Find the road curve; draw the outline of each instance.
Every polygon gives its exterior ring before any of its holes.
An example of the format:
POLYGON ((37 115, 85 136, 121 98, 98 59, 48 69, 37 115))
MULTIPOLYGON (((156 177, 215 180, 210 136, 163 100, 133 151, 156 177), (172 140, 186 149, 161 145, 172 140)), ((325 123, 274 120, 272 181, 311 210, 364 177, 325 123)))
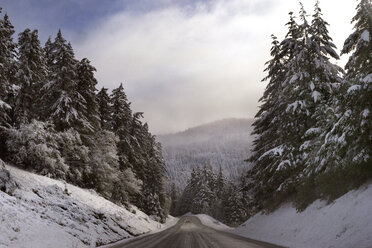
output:
POLYGON ((271 244, 253 240, 225 232, 216 230, 212 228, 203 225, 199 219, 193 215, 188 217, 181 217, 176 225, 165 230, 164 231, 136 238, 122 244, 115 244, 109 247, 112 248, 280 248, 280 246, 273 245, 271 244))

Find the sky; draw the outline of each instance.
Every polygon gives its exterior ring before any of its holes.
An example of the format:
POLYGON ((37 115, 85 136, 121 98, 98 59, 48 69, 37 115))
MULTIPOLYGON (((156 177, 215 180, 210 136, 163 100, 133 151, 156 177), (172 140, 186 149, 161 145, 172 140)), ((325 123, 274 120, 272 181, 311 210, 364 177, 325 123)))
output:
MULTIPOLYGON (((112 89, 122 83, 134 110, 145 113, 145 119, 149 124, 151 132, 158 134, 180 131, 193 126, 225 118, 253 118, 258 109, 259 101, 267 84, 260 81, 264 76, 264 63, 270 59, 271 33, 282 39, 287 31, 284 24, 288 21, 288 12, 298 13, 300 3, 296 0, 65 0, 61 1, 51 0, 0 0, 3 12, 7 12, 18 33, 26 28, 37 29, 43 44, 50 35, 53 39, 60 28, 65 38, 71 42, 78 60, 87 57, 97 69, 98 88, 105 87, 112 89)), ((352 30, 351 19, 355 13, 356 0, 319 0, 326 21, 330 24, 329 28, 330 34, 339 50, 352 30)), ((311 16, 315 0, 303 0, 307 12, 311 16)), ((347 58, 347 54, 337 63, 343 65, 347 58)))

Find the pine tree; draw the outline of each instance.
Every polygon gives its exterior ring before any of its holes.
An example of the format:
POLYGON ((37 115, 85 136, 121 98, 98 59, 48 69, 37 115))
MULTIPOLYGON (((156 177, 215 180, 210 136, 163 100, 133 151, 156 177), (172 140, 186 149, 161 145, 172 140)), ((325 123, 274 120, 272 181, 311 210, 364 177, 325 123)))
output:
POLYGON ((329 127, 330 121, 334 120, 336 115, 331 108, 333 95, 341 80, 342 69, 336 65, 330 62, 330 58, 339 59, 334 46, 328 32, 327 27, 328 23, 323 20, 321 10, 317 1, 311 25, 307 22, 307 14, 301 3, 300 17, 301 25, 296 24, 292 15, 288 24, 289 31, 284 41, 280 43, 280 47, 273 43, 273 58, 268 68, 270 82, 263 97, 264 103, 258 114, 259 119, 255 123, 255 134, 259 134, 255 141, 255 153, 250 160, 257 163, 249 173, 256 183, 252 185, 257 204, 265 207, 274 206, 280 203, 289 196, 295 193, 301 181, 313 178, 309 176, 318 169, 319 160, 316 154, 319 149, 329 127))
POLYGON ((354 31, 345 42, 342 52, 343 54, 352 53, 345 67, 347 72, 345 78, 347 87, 346 98, 343 104, 344 113, 339 121, 343 124, 340 131, 340 136, 344 138, 347 148, 341 149, 346 153, 341 155, 343 158, 343 164, 358 165, 372 165, 372 155, 372 100, 372 19, 372 4, 371 0, 361 0, 357 7, 357 12, 352 21, 354 24, 354 31))
POLYGON ((41 48, 37 30, 31 31, 27 29, 19 35, 18 65, 17 80, 20 85, 20 89, 17 97, 15 109, 15 121, 17 125, 29 123, 33 119, 39 118, 40 96, 41 98, 40 91, 43 85, 46 81, 47 71, 43 49, 41 48))
MULTIPOLYGON (((139 125, 142 131, 142 134, 131 133, 133 138, 134 136, 139 143, 137 150, 133 140, 133 147, 137 155, 144 159, 145 165, 140 161, 136 161, 135 163, 131 161, 132 164, 135 165, 134 170, 139 178, 143 180, 144 184, 143 189, 145 196, 147 191, 157 198, 158 202, 157 208, 158 210, 158 215, 162 221, 165 221, 165 204, 166 198, 165 185, 167 180, 166 173, 166 169, 165 162, 162 156, 161 147, 160 143, 156 142, 155 136, 152 135, 148 130, 147 124, 143 125, 139 125)), ((143 114, 141 113, 137 113, 133 115, 135 121, 137 114, 143 114)), ((144 206, 146 206, 146 197, 145 199, 144 206)), ((136 125, 134 124, 131 126, 136 127, 136 125)))
POLYGON ((51 68, 54 62, 53 49, 54 51, 53 43, 50 36, 49 36, 47 41, 46 42, 44 46, 44 52, 46 60, 46 65, 47 63, 48 68, 51 68))
POLYGON ((289 172, 281 172, 280 169, 290 165, 287 156, 294 149, 289 140, 288 130, 282 128, 290 122, 286 113, 287 106, 290 101, 290 95, 286 94, 284 90, 292 83, 287 80, 289 71, 292 69, 290 65, 293 61, 300 46, 301 28, 296 22, 292 12, 289 12, 290 20, 286 25, 288 28, 288 32, 285 38, 282 42, 278 42, 275 36, 272 36, 273 40, 272 44, 271 53, 272 59, 266 63, 268 67, 264 70, 269 74, 261 81, 269 81, 264 94, 260 101, 263 103, 255 117, 257 118, 253 125, 254 129, 253 134, 257 135, 253 143, 254 144, 253 155, 248 160, 255 163, 254 167, 248 173, 247 177, 256 182, 251 184, 252 188, 250 190, 254 196, 255 204, 260 207, 267 205, 272 205, 272 200, 273 195, 289 172))
POLYGON ((107 92, 108 89, 103 87, 102 88, 97 94, 97 100, 99 112, 99 115, 101 123, 101 128, 105 130, 112 130, 111 126, 112 122, 111 117, 111 111, 110 98, 107 92))
POLYGON ((210 166, 205 166, 201 172, 199 179, 196 184, 196 193, 194 196, 191 207, 191 212, 196 213, 204 213, 209 215, 213 215, 213 204, 216 198, 216 177, 210 166))
POLYGON ((111 97, 112 115, 112 125, 113 131, 117 134, 119 138, 118 147, 119 163, 121 168, 125 169, 130 167, 128 163, 129 155, 132 151, 132 148, 130 138, 130 130, 132 122, 132 112, 130 108, 130 104, 124 91, 122 83, 120 86, 112 91, 111 97))
MULTIPOLYGON (((277 151, 280 151, 283 138, 280 132, 278 131, 284 120, 281 118, 284 111, 286 101, 284 96, 282 94, 282 82, 284 81, 285 71, 284 61, 282 47, 289 46, 291 38, 290 33, 287 35, 286 46, 280 44, 275 36, 272 36, 273 39, 271 51, 272 60, 267 62, 267 67, 265 70, 269 74, 261 81, 269 81, 263 96, 260 100, 263 103, 255 117, 257 121, 253 122, 254 130, 252 134, 257 135, 255 140, 253 142, 254 146, 253 153, 249 160, 255 163, 254 168, 248 172, 250 177, 257 181, 258 183, 253 185, 252 191, 256 194, 257 198, 264 197, 263 186, 258 182, 263 182, 264 180, 263 175, 270 180, 269 174, 272 170, 273 163, 277 160, 278 155, 277 151)), ((291 14, 289 25, 294 26, 294 20, 291 14)))
POLYGON ((96 131, 100 128, 100 121, 98 105, 95 92, 96 88, 97 81, 94 76, 94 71, 97 71, 94 67, 90 65, 90 61, 84 57, 77 65, 77 91, 83 99, 82 104, 77 105, 77 111, 79 112, 82 126, 80 128, 82 132, 86 133, 90 133, 96 131))
POLYGON ((173 183, 171 184, 171 188, 169 194, 169 195, 171 199, 170 215, 175 216, 177 216, 177 207, 179 199, 179 194, 177 189, 175 183, 173 183))
POLYGON ((44 86, 45 93, 44 98, 44 103, 47 107, 47 118, 52 120, 55 125, 57 130, 61 131, 80 124, 84 121, 78 110, 84 108, 86 103, 84 99, 77 90, 77 81, 76 70, 77 62, 74 57, 74 53, 72 48, 63 37, 60 29, 52 46, 48 60, 53 62, 50 67, 50 82, 44 86))
POLYGON ((309 66, 307 70, 309 77, 304 79, 309 88, 304 90, 308 97, 304 101, 309 112, 308 117, 307 128, 301 139, 302 144, 299 149, 298 161, 302 161, 304 168, 297 177, 301 185, 297 190, 298 195, 301 200, 297 201, 299 208, 302 208, 317 198, 314 181, 318 173, 329 166, 329 162, 325 160, 321 161, 319 151, 327 133, 336 119, 337 114, 337 110, 334 106, 337 101, 339 87, 343 70, 338 66, 330 62, 330 58, 339 59, 337 52, 335 51, 336 47, 332 42, 327 29, 328 24, 322 17, 321 11, 318 0, 315 5, 315 9, 312 22, 309 30, 310 40, 307 46, 309 66))
POLYGON ((327 162, 327 169, 319 179, 320 189, 322 193, 331 199, 335 199, 349 190, 358 186, 367 180, 372 177, 372 146, 372 119, 371 115, 372 101, 372 40, 372 4, 370 0, 361 0, 357 6, 355 15, 352 20, 354 24, 354 31, 346 40, 341 53, 346 54, 351 53, 348 61, 345 67, 346 71, 345 78, 340 89, 338 100, 335 105, 337 108, 337 120, 332 124, 330 129, 326 135, 320 151, 320 162, 327 162), (343 185, 339 185, 338 181, 343 181, 343 185))
MULTIPOLYGON (((0 64, 2 65, 0 69, 0 126, 9 126, 11 123, 12 107, 14 104, 14 97, 16 93, 16 87, 14 87, 14 79, 16 62, 15 61, 15 50, 16 46, 13 41, 12 36, 14 33, 14 28, 11 23, 7 14, 5 14, 4 17, 0 22, 0 64)), ((0 12, 1 14, 1 7, 0 12)))
POLYGON ((226 186, 226 179, 224 175, 223 174, 221 166, 219 168, 219 172, 217 176, 216 183, 216 194, 218 199, 222 199, 223 196, 225 192, 226 186))
POLYGON ((237 226, 243 222, 246 218, 247 217, 245 212, 244 211, 245 207, 244 206, 241 192, 236 185, 232 184, 228 187, 226 195, 224 197, 223 202, 224 210, 223 208, 224 216, 223 221, 227 224, 233 226, 237 226))
POLYGON ((201 175, 200 168, 196 167, 197 168, 193 168, 190 177, 186 186, 181 195, 177 205, 177 211, 178 215, 182 215, 186 213, 191 211, 191 210, 193 199, 198 191, 197 184, 200 179, 201 175))

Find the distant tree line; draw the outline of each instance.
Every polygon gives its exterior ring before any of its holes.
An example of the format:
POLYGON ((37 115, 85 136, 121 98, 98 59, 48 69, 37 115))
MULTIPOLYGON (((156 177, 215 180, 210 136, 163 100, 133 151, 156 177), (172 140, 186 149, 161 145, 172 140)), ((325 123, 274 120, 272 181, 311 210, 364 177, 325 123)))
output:
POLYGON ((71 44, 67 42, 59 31, 53 42, 50 37, 43 48, 40 44, 38 31, 27 29, 18 35, 18 43, 13 41, 14 28, 6 14, 0 22, 0 156, 25 169, 54 178, 61 179, 82 187, 94 189, 109 200, 128 206, 134 204, 150 215, 156 216, 162 222, 167 215, 168 203, 165 191, 166 171, 160 145, 149 131, 148 125, 141 122, 142 113, 133 113, 122 84, 109 94, 108 89, 103 88, 96 94, 97 81, 94 76, 95 69, 86 58, 79 61, 75 57, 71 44))
POLYGON ((241 221, 247 218, 249 209, 247 207, 249 203, 249 196, 242 196, 243 192, 240 190, 235 182, 228 181, 223 174, 221 167, 217 174, 213 171, 211 166, 205 166, 201 168, 199 167, 193 168, 190 179, 188 181, 187 185, 180 195, 177 188, 174 183, 171 188, 170 195, 172 199, 170 213, 176 216, 190 212, 194 214, 207 214, 223 222, 232 226, 235 226, 241 223, 241 221))

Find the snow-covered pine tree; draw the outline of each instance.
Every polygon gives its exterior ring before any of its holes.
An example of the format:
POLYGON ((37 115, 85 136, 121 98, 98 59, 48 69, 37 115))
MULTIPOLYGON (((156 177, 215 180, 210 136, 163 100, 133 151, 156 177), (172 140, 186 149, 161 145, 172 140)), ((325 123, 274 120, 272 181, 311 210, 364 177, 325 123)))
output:
POLYGON ((372 0, 361 0, 357 7, 357 12, 351 21, 355 23, 354 31, 345 42, 342 52, 343 54, 352 53, 345 67, 346 71, 345 81, 350 86, 346 92, 346 100, 343 102, 344 116, 348 121, 341 120, 343 123, 340 137, 344 137, 348 148, 345 149, 345 154, 343 154, 343 165, 372 165, 372 72, 372 0))
POLYGON ((176 187, 175 183, 172 183, 170 187, 170 192, 168 193, 171 199, 171 204, 169 213, 173 216, 177 216, 178 215, 177 211, 177 207, 179 199, 179 193, 176 187))
MULTIPOLYGON (((11 123, 11 118, 12 112, 11 110, 14 103, 14 97, 16 93, 15 91, 17 88, 15 87, 13 78, 15 74, 14 71, 16 65, 15 58, 15 50, 16 46, 13 41, 12 36, 14 33, 14 28, 11 23, 8 16, 5 14, 3 19, 0 20, 0 64, 2 65, 0 68, 0 126, 9 126, 11 123)), ((0 14, 2 9, 0 7, 0 14)))
POLYGON ((80 123, 83 125, 78 129, 82 133, 91 133, 100 129, 100 125, 99 108, 95 94, 97 81, 94 76, 94 73, 96 70, 90 63, 89 59, 83 58, 77 65, 77 91, 83 98, 82 104, 77 105, 77 111, 79 112, 81 120, 80 123))
POLYGON ((301 3, 300 17, 301 25, 296 24, 291 13, 290 22, 286 24, 290 30, 278 49, 274 42, 273 51, 279 50, 276 61, 274 57, 268 68, 270 81, 267 92, 276 82, 278 86, 275 89, 273 98, 266 98, 270 94, 266 92, 263 98, 266 101, 258 114, 259 118, 256 122, 255 131, 259 135, 255 142, 255 153, 251 159, 257 163, 248 174, 256 183, 251 184, 253 188, 253 193, 258 204, 264 207, 270 206, 274 207, 289 196, 295 193, 300 181, 310 177, 311 173, 315 171, 319 159, 315 156, 319 148, 331 121, 335 119, 335 114, 332 110, 331 105, 334 92, 341 80, 340 74, 343 69, 330 62, 330 58, 339 59, 327 29, 328 24, 323 20, 321 10, 317 1, 311 25, 307 22, 307 14, 301 3), (270 73, 270 68, 278 64, 278 69, 270 73), (267 121, 268 125, 262 125, 267 121), (265 147, 265 142, 269 144, 265 147))
POLYGON ((327 27, 329 25, 322 17, 319 1, 316 2, 311 25, 309 29, 309 41, 306 45, 307 50, 304 55, 309 64, 303 71, 305 76, 299 82, 300 85, 305 85, 304 89, 301 89, 302 100, 307 107, 305 111, 308 111, 306 123, 302 123, 307 129, 301 138, 302 143, 299 149, 296 161, 303 165, 304 169, 297 175, 301 185, 297 192, 301 199, 297 203, 299 208, 303 208, 317 197, 314 187, 308 185, 314 185, 316 176, 320 171, 324 170, 327 165, 326 161, 321 161, 319 154, 320 149, 326 134, 329 131, 337 117, 337 108, 333 105, 337 102, 339 86, 343 78, 341 78, 343 71, 338 65, 332 63, 330 59, 340 59, 336 51, 336 46, 332 43, 332 39, 329 35, 327 27), (308 187, 301 187, 304 185, 308 187))
POLYGON ((41 48, 37 30, 32 31, 27 28, 25 31, 19 34, 18 49, 18 70, 16 76, 18 82, 20 86, 20 89, 17 96, 15 110, 15 122, 18 127, 22 124, 28 123, 33 119, 38 119, 40 114, 40 91, 42 87, 46 82, 47 76, 47 70, 45 56, 42 48, 41 48))
POLYGON ((197 183, 200 179, 201 175, 200 169, 200 167, 193 168, 190 177, 186 186, 181 195, 177 205, 177 211, 178 215, 182 215, 186 213, 191 211, 192 202, 198 190, 197 187, 197 183))
POLYGON ((330 58, 338 59, 337 53, 334 49, 335 47, 328 33, 327 24, 322 18, 321 10, 317 1, 315 8, 315 12, 310 26, 307 21, 307 14, 301 4, 300 17, 302 23, 299 27, 300 35, 293 57, 287 64, 288 69, 284 86, 283 93, 289 97, 285 113, 287 121, 282 127, 282 131, 287 137, 284 142, 287 152, 283 152, 282 161, 276 169, 277 179, 281 183, 274 193, 282 199, 281 195, 285 197, 294 193, 300 182, 309 177, 316 168, 318 160, 315 155, 326 132, 328 120, 333 120, 334 114, 330 106, 333 91, 341 80, 340 75, 342 69, 336 65, 330 62, 330 58))
POLYGON ((345 54, 351 53, 350 57, 345 67, 346 71, 345 79, 339 93, 337 105, 338 119, 332 124, 331 128, 326 135, 320 151, 320 161, 327 164, 327 168, 319 179, 320 189, 324 194, 332 199, 336 198, 345 193, 349 190, 358 186, 367 180, 372 177, 372 117, 371 113, 372 103, 372 15, 372 2, 369 0, 361 0, 357 6, 355 15, 352 20, 354 24, 354 31, 345 41, 342 53, 345 54), (339 185, 338 181, 343 181, 343 185, 339 185))
POLYGON ((224 215, 222 221, 227 224, 232 226, 236 226, 240 224, 245 220, 246 220, 247 215, 244 210, 245 208, 243 201, 242 193, 241 192, 237 186, 233 184, 229 184, 228 188, 225 195, 224 194, 223 203, 223 211, 224 215))
MULTIPOLYGON (((249 160, 255 163, 255 165, 248 173, 247 177, 257 180, 257 184, 251 184, 252 188, 250 189, 256 197, 257 204, 261 205, 259 198, 265 198, 263 186, 265 182, 264 175, 266 180, 270 180, 269 174, 272 170, 273 165, 277 159, 278 154, 276 149, 280 149, 282 138, 281 133, 279 132, 282 120, 282 114, 285 110, 286 97, 282 95, 282 82, 284 81, 285 71, 282 48, 276 37, 272 35, 273 42, 272 43, 271 53, 272 59, 266 63, 268 67, 264 70, 269 74, 261 81, 269 81, 263 96, 260 100, 263 103, 255 117, 256 119, 253 124, 254 130, 252 134, 257 135, 253 143, 254 146, 253 153, 249 160)), ((290 24, 294 25, 293 17, 291 14, 290 24)), ((290 34, 288 34, 286 39, 291 39, 290 34)), ((266 187, 270 187, 269 183, 266 187)))
POLYGON ((50 36, 49 36, 47 41, 46 42, 44 46, 44 52, 46 60, 46 65, 47 63, 48 68, 51 68, 53 64, 54 60, 53 52, 54 48, 53 47, 53 43, 50 36))
POLYGON ((8 102, 11 104, 13 112, 14 110, 15 98, 17 94, 19 87, 15 77, 17 70, 16 54, 17 46, 13 39, 13 35, 15 32, 13 24, 11 22, 7 13, 6 12, 3 18, 3 30, 5 38, 6 45, 8 49, 7 59, 5 66, 7 73, 7 78, 8 78, 11 85, 10 94, 8 97, 8 102))
POLYGON ((212 216, 217 219, 219 220, 223 220, 224 219, 224 215, 223 211, 224 207, 223 199, 226 193, 228 183, 227 182, 226 178, 223 173, 221 166, 220 165, 218 173, 216 177, 215 186, 214 190, 216 196, 212 203, 212 216))
POLYGON ((216 180, 216 195, 218 199, 222 199, 223 195, 225 194, 226 186, 226 179, 222 171, 222 169, 220 165, 219 170, 216 180))
MULTIPOLYGON (((132 142, 132 146, 135 152, 135 156, 144 160, 142 161, 129 161, 135 166, 134 170, 143 181, 143 191, 145 196, 145 192, 150 193, 159 201, 157 207, 159 216, 163 222, 166 216, 165 213, 166 211, 165 206, 166 198, 165 185, 167 181, 165 162, 162 155, 160 143, 157 142, 154 135, 149 132, 147 124, 142 125, 138 118, 143 113, 134 113, 133 120, 131 137, 135 138, 132 142)), ((144 199, 144 206, 146 206, 146 200, 146 196, 144 199)))
POLYGON ((43 88, 44 92, 45 92, 43 96, 47 114, 46 118, 52 120, 58 131, 62 131, 74 126, 82 126, 87 121, 82 114, 78 112, 79 109, 83 109, 87 103, 84 98, 77 89, 77 75, 76 70, 77 64, 72 47, 63 37, 61 31, 59 30, 54 42, 53 42, 50 53, 47 58, 47 60, 52 62, 49 69, 50 73, 49 82, 43 88))
POLYGON ((288 125, 288 117, 286 113, 287 106, 290 101, 290 95, 285 94, 284 87, 288 84, 286 76, 291 68, 289 65, 293 60, 300 46, 300 41, 301 33, 299 25, 296 23, 294 15, 290 12, 290 20, 286 25, 288 28, 288 32, 284 40, 279 43, 274 35, 271 51, 272 59, 266 63, 268 67, 264 70, 269 74, 262 81, 269 81, 263 97, 259 100, 263 103, 259 111, 256 115, 257 120, 254 123, 254 133, 257 137, 254 141, 253 155, 248 159, 256 164, 247 174, 247 181, 251 182, 249 191, 253 193, 254 204, 259 208, 272 205, 272 201, 273 195, 283 181, 283 176, 289 173, 279 171, 281 167, 285 167, 289 161, 285 155, 294 149, 289 142, 288 130, 283 130, 283 126, 288 125))
POLYGON ((108 89, 103 87, 102 88, 97 94, 97 99, 99 114, 100 119, 101 123, 100 124, 102 129, 107 130, 112 130, 111 126, 112 122, 111 117, 111 112, 110 97, 107 92, 108 89))
POLYGON ((129 168, 130 166, 128 163, 129 156, 128 155, 132 150, 130 138, 130 134, 132 121, 132 111, 130 108, 130 104, 124 91, 123 85, 121 83, 120 86, 112 91, 111 97, 111 101, 112 123, 111 125, 115 134, 119 137, 119 141, 117 145, 118 149, 119 161, 120 167, 123 169, 129 168))
POLYGON ((212 170, 211 166, 205 166, 201 171, 200 177, 196 185, 196 193, 194 196, 191 207, 191 211, 194 213, 203 213, 213 216, 213 211, 214 205, 216 198, 216 176, 212 170))

